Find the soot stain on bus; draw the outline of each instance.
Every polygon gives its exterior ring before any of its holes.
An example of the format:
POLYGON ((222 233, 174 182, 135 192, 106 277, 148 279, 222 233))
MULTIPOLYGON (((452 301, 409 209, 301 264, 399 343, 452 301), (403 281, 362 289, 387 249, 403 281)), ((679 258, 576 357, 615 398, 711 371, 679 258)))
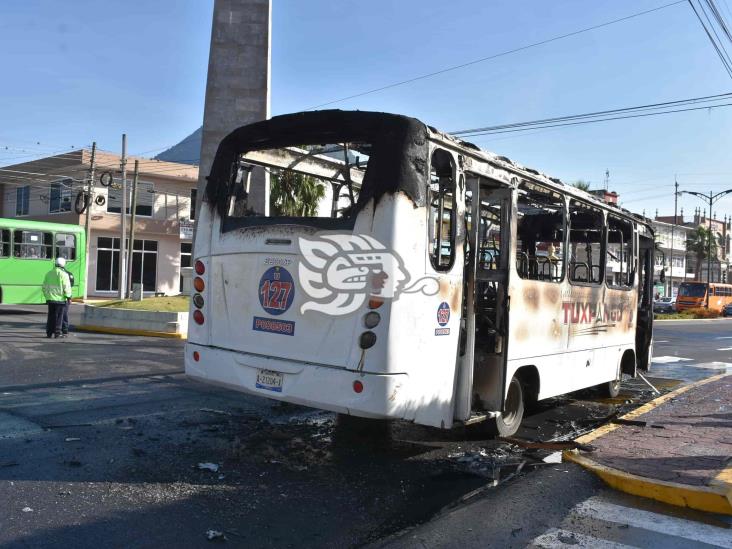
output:
POLYGON ((241 127, 228 134, 219 144, 206 185, 205 198, 211 208, 217 210, 221 217, 225 217, 231 181, 234 174, 232 168, 241 154, 251 151, 299 145, 360 141, 372 143, 372 153, 355 210, 359 211, 372 200, 377 203, 383 195, 403 192, 417 208, 426 205, 426 190, 423 183, 428 178, 427 163, 428 152, 427 126, 416 119, 404 116, 384 113, 331 110, 282 115, 260 122, 241 127))

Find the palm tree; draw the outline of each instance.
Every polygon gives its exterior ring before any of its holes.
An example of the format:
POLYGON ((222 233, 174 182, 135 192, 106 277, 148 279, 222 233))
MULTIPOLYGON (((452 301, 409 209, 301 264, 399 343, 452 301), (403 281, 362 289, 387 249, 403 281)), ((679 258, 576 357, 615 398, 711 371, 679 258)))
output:
POLYGON ((710 233, 711 235, 711 257, 714 262, 717 258, 717 244, 716 239, 709 229, 702 226, 699 226, 691 233, 687 240, 687 251, 693 254, 696 260, 695 275, 695 280, 701 280, 701 274, 703 262, 708 258, 708 253, 710 242, 710 233))
POLYGON ((584 191, 589 191, 590 187, 590 182, 585 181, 581 179, 576 181, 571 185, 574 187, 584 191))
POLYGON ((270 211, 272 216, 310 217, 316 215, 319 203, 325 195, 325 186, 314 177, 289 171, 284 171, 271 177, 270 186, 270 211))

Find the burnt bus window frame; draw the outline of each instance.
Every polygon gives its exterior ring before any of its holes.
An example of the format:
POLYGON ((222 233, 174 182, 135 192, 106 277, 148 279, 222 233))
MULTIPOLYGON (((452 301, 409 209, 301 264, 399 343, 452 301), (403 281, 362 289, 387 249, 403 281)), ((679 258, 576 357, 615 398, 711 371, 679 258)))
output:
POLYGON ((316 228, 352 230, 358 213, 373 201, 377 203, 384 194, 402 192, 418 207, 426 204, 426 189, 424 184, 428 170, 428 130, 423 123, 410 117, 376 112, 327 110, 283 115, 238 128, 229 134, 220 142, 205 189, 204 201, 210 209, 216 210, 221 220, 221 233, 249 227, 300 225, 316 228), (228 217, 228 203, 239 157, 248 152, 293 146, 318 145, 325 143, 367 143, 371 145, 371 154, 356 204, 349 217, 337 219, 325 218, 263 217, 228 217))
MULTIPOLYGON (((603 285, 605 281, 605 277, 607 246, 607 230, 606 211, 581 199, 570 196, 568 196, 567 207, 567 230, 566 232, 567 252, 569 260, 567 263, 568 279, 571 285, 577 286, 598 287, 603 285), (584 208, 599 213, 602 220, 601 235, 598 243, 600 246, 599 257, 600 263, 598 266, 600 279, 597 281, 591 281, 590 278, 591 273, 588 272, 588 281, 577 280, 574 278, 575 272, 575 264, 572 260, 572 203, 578 203, 584 208)), ((589 264, 587 268, 589 272, 589 264)))
POLYGON ((449 272, 455 264, 455 252, 457 229, 457 172, 455 160, 450 152, 444 148, 436 147, 430 155, 430 176, 427 182, 428 189, 427 193, 428 199, 427 209, 428 221, 428 253, 433 269, 439 272, 449 272), (444 256, 441 252, 443 241, 443 217, 445 202, 445 196, 451 194, 452 205, 449 211, 449 259, 446 265, 440 264, 444 256), (450 178, 445 188, 440 187, 437 193, 437 209, 439 217, 439 229, 435 231, 435 224, 432 217, 433 197, 432 183, 433 171, 435 169, 435 176, 439 179, 434 183, 441 185, 438 181, 443 178, 450 178))
MULTIPOLYGON (((610 225, 611 219, 615 222, 623 223, 629 225, 631 236, 630 243, 629 260, 625 262, 629 268, 627 272, 623 273, 622 268, 622 261, 620 261, 621 274, 625 275, 624 281, 617 285, 610 282, 606 271, 605 278, 606 285, 609 289, 629 291, 634 287, 638 261, 638 253, 636 243, 636 236, 635 223, 630 219, 607 213, 605 221, 606 242, 605 247, 605 254, 609 254, 610 236, 611 230, 610 225)), ((607 270, 607 257, 605 267, 607 270)))
POLYGON ((568 226, 567 203, 566 198, 562 193, 536 182, 522 179, 516 188, 516 245, 513 256, 516 273, 520 279, 541 282, 560 284, 565 280, 567 269, 567 240, 568 226), (527 186, 533 187, 541 191, 549 197, 556 197, 561 206, 562 226, 561 230, 562 232, 560 241, 561 251, 559 259, 561 266, 558 277, 539 278, 537 264, 537 277, 524 276, 518 266, 518 243, 520 239, 523 244, 519 231, 519 226, 521 222, 518 216, 519 210, 519 202, 521 199, 520 190, 526 191, 527 186))

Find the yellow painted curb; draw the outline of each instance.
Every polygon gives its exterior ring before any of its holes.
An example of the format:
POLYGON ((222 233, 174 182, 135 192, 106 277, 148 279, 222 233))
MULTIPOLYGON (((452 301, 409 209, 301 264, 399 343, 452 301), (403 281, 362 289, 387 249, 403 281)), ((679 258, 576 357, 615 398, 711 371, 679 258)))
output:
MULTIPOLYGON (((678 506, 709 512, 732 515, 732 462, 709 482, 709 486, 695 486, 643 477, 600 464, 575 450, 563 451, 564 459, 578 464, 593 472, 612 488, 631 494, 678 506)), ((720 379, 732 374, 721 374, 679 388, 649 402, 625 415, 620 419, 634 419, 689 390, 720 379)), ((619 428, 620 424, 607 424, 574 440, 581 444, 588 444, 594 440, 619 428)))
MULTIPOLYGON (((564 459, 574 462, 593 472, 612 488, 631 494, 682 507, 708 512, 728 515, 732 515, 732 484, 726 483, 714 486, 694 486, 648 478, 635 475, 616 469, 602 465, 574 451, 564 451, 564 459)), ((732 468, 728 468, 723 471, 727 474, 732 474, 732 468)))
POLYGON ((188 339, 186 334, 166 332, 140 330, 120 328, 96 326, 90 325, 85 325, 83 326, 74 326, 77 330, 86 332, 109 333, 107 334, 128 335, 144 336, 179 339, 188 339))

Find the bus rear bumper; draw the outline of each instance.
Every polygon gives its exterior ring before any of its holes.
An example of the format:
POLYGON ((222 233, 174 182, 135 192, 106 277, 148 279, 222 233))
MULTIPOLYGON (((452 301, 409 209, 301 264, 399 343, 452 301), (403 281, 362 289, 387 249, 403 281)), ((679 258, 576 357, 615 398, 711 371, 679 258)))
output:
POLYGON ((185 371, 187 376, 192 379, 250 394, 345 414, 378 419, 404 419, 408 403, 407 394, 408 374, 387 374, 359 373, 348 370, 273 358, 267 358, 190 343, 186 344, 185 359, 185 371), (258 375, 263 369, 281 374, 281 386, 279 391, 258 386, 258 375), (355 381, 360 382, 362 389, 360 393, 355 390, 355 381), (198 352, 199 362, 193 359, 193 352, 198 352))

